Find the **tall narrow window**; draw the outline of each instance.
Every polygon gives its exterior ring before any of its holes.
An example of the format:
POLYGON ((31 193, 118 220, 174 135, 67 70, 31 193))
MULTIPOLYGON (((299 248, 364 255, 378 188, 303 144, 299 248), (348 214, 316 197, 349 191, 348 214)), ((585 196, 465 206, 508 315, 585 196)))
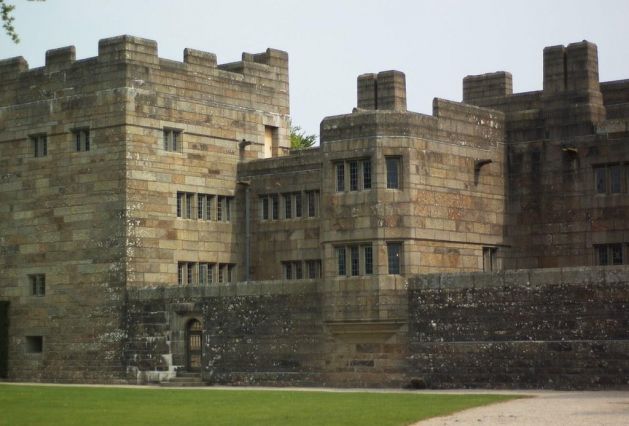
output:
POLYGON ((217 221, 222 221, 226 220, 225 217, 226 212, 225 209, 225 201, 224 203, 225 197, 223 196, 217 196, 217 221))
POLYGON ((279 198, 278 194, 273 194, 271 195, 272 215, 272 219, 276 220, 279 219, 279 198))
POLYGON ((302 197, 301 192, 297 192, 294 194, 295 198, 295 217, 298 218, 302 217, 302 197))
POLYGON ((34 296, 40 296, 40 297, 45 295, 46 290, 45 274, 34 274, 29 276, 29 282, 31 290, 31 294, 34 296))
POLYGON ((189 219, 193 218, 192 214, 193 208, 193 204, 194 194, 192 193, 186 193, 185 200, 185 210, 184 217, 189 219))
POLYGON ((358 246, 350 246, 350 256, 351 274, 352 276, 356 276, 360 275, 360 269, 359 250, 358 246))
POLYGON ((292 195, 293 194, 289 193, 287 194, 283 194, 284 203, 285 209, 285 218, 289 220, 292 216, 292 195))
POLYGON ((207 219, 205 215, 207 210, 207 196, 204 194, 198 194, 197 205, 197 217, 202 220, 207 219))
POLYGON ((345 247, 339 247, 337 248, 336 249, 337 256, 338 274, 340 276, 345 276, 346 274, 346 254, 345 247))
POLYGON ((606 245, 598 245, 600 246, 596 246, 597 256, 598 265, 607 265, 609 264, 608 253, 608 249, 606 245))
POLYGON ((494 271, 498 271, 497 262, 497 247, 483 247, 483 270, 487 272, 494 271))
POLYGON ((363 251, 365 270, 365 274, 369 275, 373 274, 373 250, 371 245, 367 246, 363 246, 363 251))
POLYGON ((292 263, 293 262, 284 262, 283 264, 284 274, 284 278, 288 280, 290 280, 293 278, 292 263))
POLYGON ((182 286, 186 284, 187 272, 187 263, 185 262, 179 262, 178 265, 178 285, 182 286))
POLYGON ((207 285, 208 268, 208 264, 206 263, 200 263, 198 269, 198 285, 203 286, 207 285))
POLYGON ((193 285, 195 282, 194 277, 195 279, 194 272, 194 263, 190 262, 188 263, 187 264, 187 284, 189 285, 193 285))
POLYGON ((271 126, 265 126, 264 145, 264 153, 263 151, 264 158, 269 158, 273 156, 278 144, 277 142, 278 136, 278 128, 271 126))
POLYGON ((171 129, 163 129, 163 146, 165 151, 180 152, 181 150, 181 134, 182 134, 181 130, 171 129))
POLYGON ((387 189, 400 189, 400 157, 386 157, 387 189))
POLYGON ((345 190, 345 170, 344 166, 345 166, 343 162, 341 162, 336 164, 336 190, 337 192, 341 192, 345 190))
POLYGON ((295 277, 297 279, 303 279, 303 271, 302 262, 300 261, 296 261, 295 263, 294 261, 295 277))
POLYGON ((606 167, 603 166, 594 168, 595 186, 596 193, 606 193, 607 191, 606 168, 606 167))
POLYGON ((317 215, 318 201, 318 196, 319 192, 317 191, 307 191, 306 194, 307 199, 307 203, 308 217, 316 217, 317 215))
POLYGON ((620 244, 610 244, 609 246, 610 252, 611 264, 614 265, 619 265, 623 264, 623 258, 622 245, 620 244))
POLYGON ((38 135, 33 135, 29 137, 33 148, 33 153, 34 157, 42 157, 47 156, 47 134, 40 134, 38 135))
POLYGON ((622 169, 621 165, 613 165, 609 167, 610 183, 610 193, 621 193, 622 169))
POLYGON ((397 242, 393 242, 391 243, 387 243, 388 267, 388 273, 398 275, 401 273, 401 254, 402 244, 397 242))
POLYGON ((205 216, 206 220, 213 220, 214 218, 213 212, 214 210, 214 201, 215 197, 212 195, 207 195, 205 216))
POLYGON ((261 213, 261 217, 264 221, 269 219, 269 199, 267 195, 263 195, 260 199, 261 203, 260 202, 261 213))
POLYGON ((90 150, 90 131, 86 127, 81 129, 76 129, 72 131, 73 135, 75 148, 77 152, 88 151, 90 150))
POLYGON ((369 160, 363 160, 362 162, 363 184, 363 189, 370 189, 371 187, 371 161, 369 160))
POLYGON ((349 161, 350 185, 350 191, 357 191, 358 189, 358 161, 354 160, 353 161, 349 161))

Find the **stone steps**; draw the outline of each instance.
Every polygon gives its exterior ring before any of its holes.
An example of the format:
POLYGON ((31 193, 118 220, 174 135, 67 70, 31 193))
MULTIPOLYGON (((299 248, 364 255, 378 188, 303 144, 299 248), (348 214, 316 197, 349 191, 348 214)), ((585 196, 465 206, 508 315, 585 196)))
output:
POLYGON ((205 382, 202 379, 200 373, 180 372, 182 373, 177 373, 177 377, 172 378, 165 382, 161 382, 159 386, 166 387, 198 387, 207 386, 205 382))

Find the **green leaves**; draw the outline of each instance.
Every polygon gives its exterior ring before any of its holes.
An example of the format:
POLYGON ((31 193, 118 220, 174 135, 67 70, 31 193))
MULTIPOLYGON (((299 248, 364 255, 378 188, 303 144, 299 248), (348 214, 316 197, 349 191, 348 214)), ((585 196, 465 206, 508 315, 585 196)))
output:
POLYGON ((314 134, 308 135, 302 130, 300 126, 293 126, 291 121, 291 123, 289 123, 290 127, 291 149, 303 149, 311 147, 315 144, 318 136, 314 134))

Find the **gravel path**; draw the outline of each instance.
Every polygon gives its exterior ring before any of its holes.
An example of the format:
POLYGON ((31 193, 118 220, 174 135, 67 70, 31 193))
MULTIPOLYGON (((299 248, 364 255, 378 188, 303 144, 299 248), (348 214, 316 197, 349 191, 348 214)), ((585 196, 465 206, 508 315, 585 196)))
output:
POLYGON ((629 425, 629 391, 567 392, 541 391, 525 391, 516 393, 533 396, 529 398, 521 399, 468 410, 449 416, 435 418, 416 423, 415 426, 480 425, 564 425, 576 426, 581 425, 596 426, 600 425, 611 426, 621 425, 625 426, 629 425))

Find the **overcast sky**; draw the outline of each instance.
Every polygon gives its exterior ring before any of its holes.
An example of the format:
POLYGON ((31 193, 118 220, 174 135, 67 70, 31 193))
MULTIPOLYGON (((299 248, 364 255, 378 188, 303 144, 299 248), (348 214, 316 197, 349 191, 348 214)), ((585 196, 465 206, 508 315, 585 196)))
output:
POLYGON ((236 0, 48 0, 44 3, 21 0, 5 0, 16 5, 15 25, 22 41, 17 46, 4 34, 0 35, 0 57, 24 56, 32 67, 43 66, 46 49, 75 45, 78 59, 95 56, 99 39, 122 34, 129 34, 157 40, 160 57, 182 61, 185 47, 217 53, 219 64, 239 60, 242 51, 256 53, 271 47, 288 51, 290 60, 291 113, 294 123, 301 125, 309 133, 319 133, 319 123, 325 116, 347 113, 356 105, 356 77, 363 73, 395 69, 406 73, 408 108, 414 111, 431 114, 432 98, 437 97, 461 101, 461 80, 466 75, 505 70, 513 73, 515 92, 538 90, 542 88, 542 51, 545 46, 588 40, 598 44, 600 77, 602 81, 629 78, 629 0, 595 0, 457 1, 345 0, 294 1, 236 0))

